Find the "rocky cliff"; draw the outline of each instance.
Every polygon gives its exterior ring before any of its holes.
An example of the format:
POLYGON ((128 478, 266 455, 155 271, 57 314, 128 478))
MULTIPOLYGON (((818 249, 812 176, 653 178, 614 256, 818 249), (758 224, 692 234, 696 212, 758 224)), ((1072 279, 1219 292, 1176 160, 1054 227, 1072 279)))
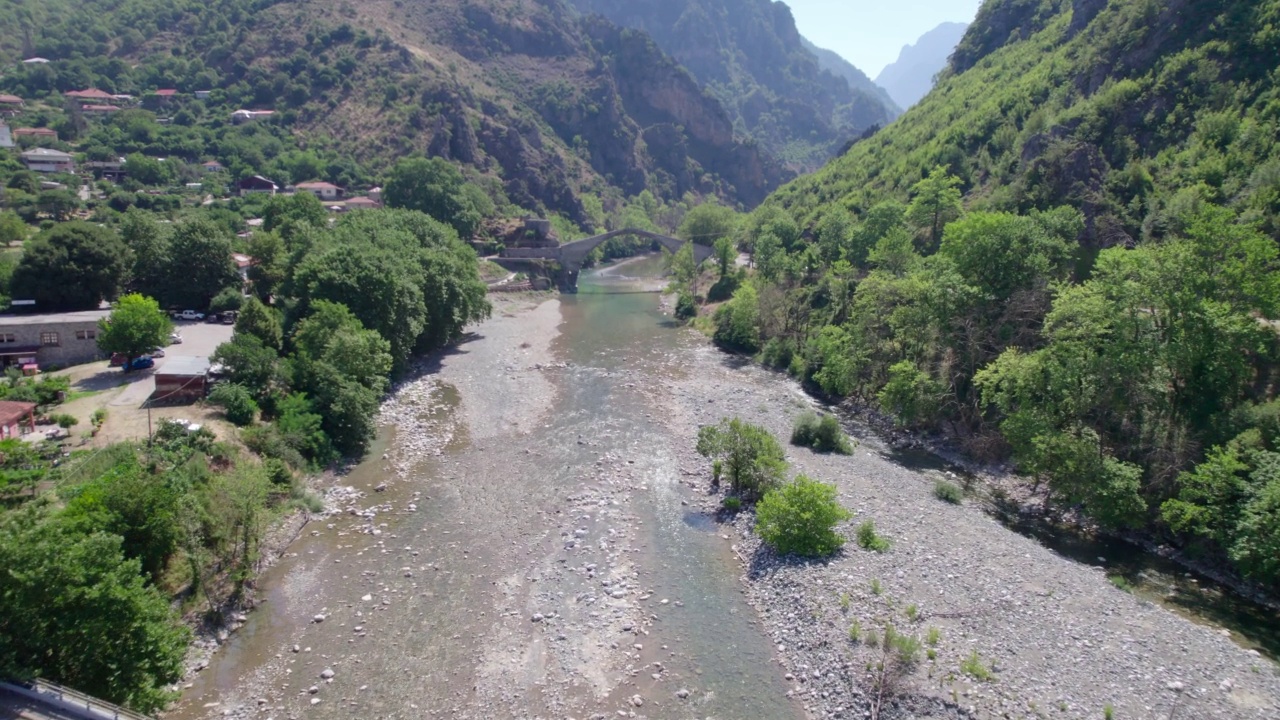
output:
POLYGON ((897 108, 872 89, 854 85, 823 68, 798 31, 788 6, 769 0, 569 0, 584 13, 601 15, 617 25, 644 31, 665 51, 691 72, 697 80, 725 106, 736 128, 755 138, 764 150, 787 161, 794 170, 810 170, 825 161, 839 148, 874 125, 885 125, 898 115, 897 108))

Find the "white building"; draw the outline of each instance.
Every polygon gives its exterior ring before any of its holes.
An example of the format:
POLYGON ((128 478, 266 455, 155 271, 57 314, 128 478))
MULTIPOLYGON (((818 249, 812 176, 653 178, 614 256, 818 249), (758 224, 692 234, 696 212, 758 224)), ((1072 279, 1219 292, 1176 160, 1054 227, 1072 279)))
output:
POLYGON ((74 158, 70 155, 60 151, 43 148, 35 148, 21 154, 22 161, 29 169, 36 172, 59 173, 70 173, 75 171, 74 158))

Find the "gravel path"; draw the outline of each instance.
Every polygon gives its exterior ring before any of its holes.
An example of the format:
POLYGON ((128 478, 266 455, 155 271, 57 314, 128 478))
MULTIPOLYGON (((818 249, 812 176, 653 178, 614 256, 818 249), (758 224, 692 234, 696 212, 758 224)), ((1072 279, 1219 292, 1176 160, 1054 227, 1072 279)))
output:
MULTIPOLYGON (((899 715, 917 717, 1038 718, 1103 718, 1108 704, 1117 718, 1280 718, 1280 669, 1254 651, 1237 646, 1226 631, 1200 626, 1112 586, 1101 569, 1068 560, 999 524, 978 507, 949 505, 931 495, 937 473, 913 471, 891 461, 874 437, 864 436, 852 457, 826 456, 788 446, 791 469, 837 485, 841 501, 855 516, 839 530, 850 540, 841 554, 824 563, 777 559, 749 532, 752 520, 745 512, 736 520, 736 550, 744 562, 744 581, 751 602, 765 619, 795 689, 812 717, 864 717, 869 664, 879 657, 878 651, 849 639, 851 625, 881 633, 886 622, 925 641, 931 628, 939 632, 935 659, 921 662, 906 689, 899 715), (853 529, 870 519, 893 546, 883 554, 858 549, 853 529), (960 669, 974 654, 994 678, 981 682, 960 669)), ((695 340, 688 380, 667 383, 674 423, 690 441, 683 453, 687 463, 707 465, 691 451, 697 426, 734 415, 765 426, 785 441, 794 418, 813 404, 797 385, 781 376, 734 360, 695 340)), ((713 510, 717 497, 708 497, 703 506, 713 510)))

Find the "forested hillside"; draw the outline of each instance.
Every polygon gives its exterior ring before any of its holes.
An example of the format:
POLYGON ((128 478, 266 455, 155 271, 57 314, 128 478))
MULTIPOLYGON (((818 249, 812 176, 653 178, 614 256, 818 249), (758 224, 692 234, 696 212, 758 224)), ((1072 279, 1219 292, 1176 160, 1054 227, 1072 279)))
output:
MULTIPOLYGON (((518 0, 484 3, 461 0, 433 3, 246 0, 199 2, 116 0, 25 2, 0 2, 0 51, 13 68, 0 82, 5 91, 61 108, 61 92, 91 87, 140 97, 159 88, 177 89, 179 96, 162 110, 174 121, 144 152, 179 156, 188 161, 217 158, 239 175, 262 173, 287 181, 318 178, 345 185, 376 179, 377 167, 414 152, 443 157, 464 166, 501 207, 507 202, 534 212, 556 212, 587 226, 594 220, 582 197, 625 198, 647 190, 661 199, 681 199, 687 192, 752 206, 792 174, 735 127, 732 115, 644 35, 622 31, 601 20, 583 19, 561 3, 518 0), (274 110, 276 115, 251 127, 231 128, 230 113, 238 109, 274 110), (293 173, 290 159, 301 152, 318 161, 293 173), (190 95, 199 89, 212 92, 199 103, 190 95), (18 64, 33 55, 51 63, 18 64)), ((64 141, 76 141, 88 126, 79 116, 51 117, 64 141)))
POLYGON ((830 393, 888 413, 904 426, 939 433, 981 459, 1011 459, 1060 511, 1078 510, 1107 528, 1140 528, 1190 553, 1229 564, 1245 577, 1280 590, 1280 401, 1276 400, 1280 287, 1280 92, 1275 59, 1280 51, 1280 1, 988 0, 932 93, 889 128, 857 144, 825 169, 785 186, 741 224, 740 241, 753 252, 755 273, 716 314, 716 337, 724 345, 755 354, 830 393))
POLYGON ((849 82, 841 72, 828 72, 799 34, 788 6, 771 0, 569 0, 582 11, 599 14, 620 25, 645 31, 667 52, 691 72, 728 109, 736 127, 799 171, 814 170, 831 157, 838 149, 873 126, 883 126, 900 114, 896 106, 868 83, 849 82))

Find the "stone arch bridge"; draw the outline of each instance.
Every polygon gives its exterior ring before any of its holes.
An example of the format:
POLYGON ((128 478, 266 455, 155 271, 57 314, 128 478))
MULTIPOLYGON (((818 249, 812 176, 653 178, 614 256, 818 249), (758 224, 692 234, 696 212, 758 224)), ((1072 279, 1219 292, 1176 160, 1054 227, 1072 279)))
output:
MULTIPOLYGON (((555 260, 560 264, 560 289, 564 292, 576 292, 578 276, 584 262, 591 251, 606 241, 616 237, 629 235, 655 241, 674 254, 687 242, 679 239, 634 228, 625 228, 578 240, 555 247, 545 248, 513 248, 502 253, 502 258, 535 258, 555 260)), ((692 243, 695 262, 700 264, 712 256, 714 251, 711 247, 692 243)))

